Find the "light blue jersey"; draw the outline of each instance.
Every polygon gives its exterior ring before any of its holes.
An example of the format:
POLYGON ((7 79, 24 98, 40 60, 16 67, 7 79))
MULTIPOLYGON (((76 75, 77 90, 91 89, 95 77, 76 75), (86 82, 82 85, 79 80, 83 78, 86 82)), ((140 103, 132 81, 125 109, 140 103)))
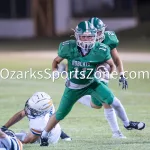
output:
POLYGON ((17 138, 8 136, 7 134, 5 138, 0 138, 0 150, 23 150, 22 145, 22 144, 17 138))

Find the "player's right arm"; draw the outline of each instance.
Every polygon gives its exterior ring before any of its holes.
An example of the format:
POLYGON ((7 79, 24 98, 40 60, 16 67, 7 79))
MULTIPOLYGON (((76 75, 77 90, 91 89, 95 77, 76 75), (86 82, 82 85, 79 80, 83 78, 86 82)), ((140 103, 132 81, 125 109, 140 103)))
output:
POLYGON ((110 68, 110 75, 114 70, 115 72, 115 66, 112 58, 111 58, 105 62, 108 64, 109 64, 110 68))
POLYGON ((25 113, 25 112, 26 111, 22 110, 20 111, 10 118, 7 123, 2 127, 4 127, 8 128, 15 124, 26 116, 25 113))
POLYGON ((53 60, 52 67, 52 71, 56 71, 58 68, 58 64, 65 59, 68 59, 69 55, 69 49, 70 41, 66 41, 61 43, 60 43, 58 51, 58 56, 53 60))
POLYGON ((52 65, 52 71, 57 71, 58 67, 58 64, 65 59, 63 58, 62 58, 58 56, 53 60, 52 65))
POLYGON ((110 75, 115 69, 115 65, 112 58, 110 54, 110 47, 109 47, 105 45, 103 45, 103 51, 105 54, 105 61, 108 65, 109 63, 110 69, 110 75))

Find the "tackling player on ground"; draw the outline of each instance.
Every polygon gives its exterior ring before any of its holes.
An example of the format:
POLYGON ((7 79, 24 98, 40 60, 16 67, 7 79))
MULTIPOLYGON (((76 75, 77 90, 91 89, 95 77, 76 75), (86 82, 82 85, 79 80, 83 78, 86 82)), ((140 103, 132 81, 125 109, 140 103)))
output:
MULTIPOLYGON (((14 115, 0 130, 7 131, 7 129, 22 119, 26 116, 28 117, 29 121, 30 132, 28 133, 22 132, 14 134, 25 144, 29 143, 33 143, 37 141, 38 141, 42 131, 43 131, 46 126, 48 121, 51 116, 51 115, 55 113, 55 109, 51 98, 49 95, 44 92, 36 92, 38 93, 34 93, 27 101, 25 105, 25 108, 14 115)), ((56 144, 60 138, 67 141, 71 141, 71 138, 66 134, 62 131, 59 124, 57 124, 52 130, 51 134, 49 134, 49 143, 56 144)))
MULTIPOLYGON (((106 45, 102 43, 96 41, 97 35, 97 31, 91 23, 87 21, 82 22, 76 27, 75 32, 76 41, 72 40, 67 41, 60 44, 58 52, 58 56, 54 60, 52 66, 53 71, 57 71, 57 66, 62 60, 67 59, 68 61, 68 79, 66 83, 66 87, 63 95, 58 109, 55 114, 51 116, 45 129, 42 133, 41 140, 41 146, 48 146, 48 134, 59 121, 64 119, 66 115, 70 112, 73 106, 77 100, 86 95, 90 95, 101 103, 105 103, 114 107, 120 112, 121 112, 125 119, 124 122, 129 122, 128 118, 122 105, 120 102, 106 85, 99 81, 94 78, 94 74, 97 67, 97 65, 101 64, 105 62, 109 64, 111 69, 110 74, 114 69, 114 65, 110 55, 110 48, 106 45)), ((139 122, 139 127, 144 129, 145 124, 139 122)))

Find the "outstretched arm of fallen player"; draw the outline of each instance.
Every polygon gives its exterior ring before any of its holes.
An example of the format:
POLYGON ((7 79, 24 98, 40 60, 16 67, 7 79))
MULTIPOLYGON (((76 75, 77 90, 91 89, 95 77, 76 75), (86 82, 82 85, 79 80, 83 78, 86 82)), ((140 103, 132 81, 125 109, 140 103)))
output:
POLYGON ((3 130, 4 127, 7 131, 7 128, 11 127, 13 125, 22 119, 26 116, 24 110, 21 110, 21 111, 17 113, 9 119, 7 123, 1 128, 3 130))

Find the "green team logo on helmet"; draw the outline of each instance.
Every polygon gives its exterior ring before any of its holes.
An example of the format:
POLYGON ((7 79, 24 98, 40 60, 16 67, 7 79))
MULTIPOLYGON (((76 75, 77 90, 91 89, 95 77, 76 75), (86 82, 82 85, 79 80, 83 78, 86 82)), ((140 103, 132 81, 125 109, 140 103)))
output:
POLYGON ((87 51, 93 48, 95 44, 97 35, 97 30, 91 23, 87 21, 82 21, 84 22, 80 22, 76 27, 75 30, 75 36, 77 43, 78 46, 85 50, 86 49, 87 51))
POLYGON ((105 37, 104 34, 106 26, 103 22, 103 21, 96 17, 92 17, 94 18, 89 19, 89 21, 92 25, 93 23, 93 25, 97 30, 97 41, 102 42, 103 41, 105 37))

